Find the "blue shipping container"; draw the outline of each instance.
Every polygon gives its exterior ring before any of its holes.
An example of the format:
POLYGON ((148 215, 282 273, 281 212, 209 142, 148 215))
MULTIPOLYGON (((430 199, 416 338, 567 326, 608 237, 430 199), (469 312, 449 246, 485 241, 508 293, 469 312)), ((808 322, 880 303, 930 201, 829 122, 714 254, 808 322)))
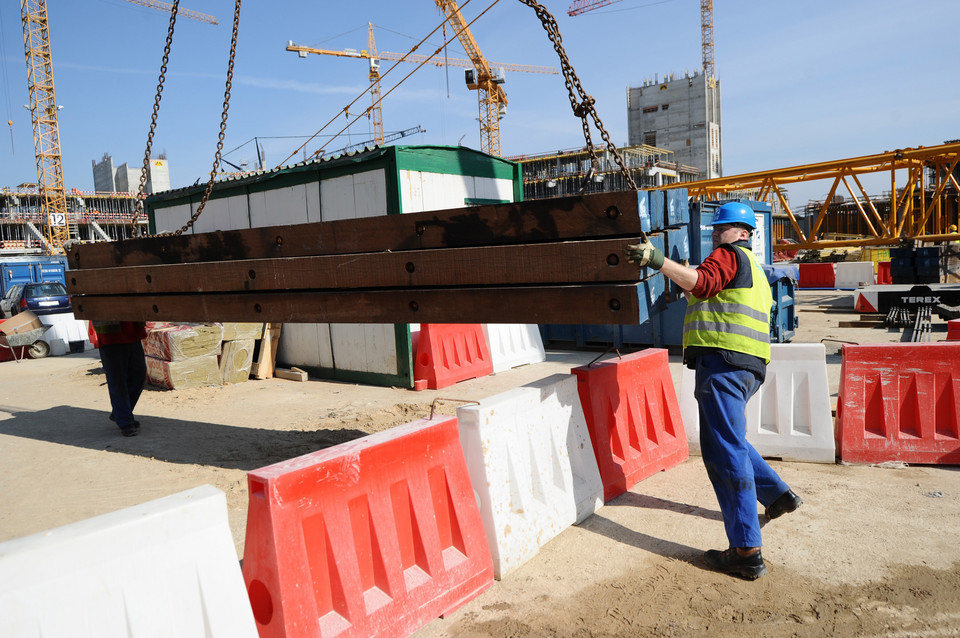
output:
POLYGON ((0 260, 0 296, 6 293, 10 286, 25 283, 54 282, 66 283, 65 274, 67 267, 65 257, 61 256, 31 256, 29 257, 10 257, 0 260))

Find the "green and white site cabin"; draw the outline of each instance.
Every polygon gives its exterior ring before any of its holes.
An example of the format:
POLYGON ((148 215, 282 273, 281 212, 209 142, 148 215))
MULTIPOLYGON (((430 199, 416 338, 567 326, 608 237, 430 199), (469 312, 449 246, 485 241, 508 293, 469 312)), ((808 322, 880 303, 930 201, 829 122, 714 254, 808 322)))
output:
MULTIPOLYGON (((418 145, 379 147, 337 157, 307 161, 292 166, 217 182, 201 215, 187 234, 411 213, 522 200, 522 178, 519 164, 464 147, 418 145)), ((317 377, 373 385, 412 387, 414 382, 410 324, 283 324, 278 351, 278 366, 298 366, 317 377)), ((177 231, 191 218, 201 201, 205 188, 203 184, 151 195, 146 201, 151 233, 177 231)))

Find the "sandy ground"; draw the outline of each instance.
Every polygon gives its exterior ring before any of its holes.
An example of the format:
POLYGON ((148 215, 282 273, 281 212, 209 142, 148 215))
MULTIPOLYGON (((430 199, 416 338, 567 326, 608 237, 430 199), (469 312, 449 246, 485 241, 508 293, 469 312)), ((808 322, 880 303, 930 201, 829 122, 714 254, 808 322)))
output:
MULTIPOLYGON (((704 550, 726 546, 717 505, 699 457, 691 460, 645 480, 577 527, 570 528, 546 545, 537 556, 448 617, 435 620, 416 633, 417 638, 448 636, 772 636, 956 636, 960 631, 960 468, 931 466, 887 467, 772 462, 776 469, 806 501, 800 510, 763 525, 768 576, 752 584, 705 570, 700 558, 704 550)), ((126 439, 107 418, 110 406, 96 352, 0 365, 0 467, 5 483, 0 510, 0 542, 127 507, 208 483, 225 491, 238 557, 242 556, 247 501, 246 471, 426 416, 434 406, 439 413, 453 414, 459 401, 480 399, 594 360, 598 352, 549 351, 547 362, 465 382, 444 390, 419 392, 316 381, 300 383, 276 379, 225 386, 165 392, 147 389, 138 408, 142 435, 126 439)), ((857 320, 849 293, 800 292, 798 342, 818 342, 823 338, 860 342, 900 341, 900 333, 880 328, 837 328, 840 321, 857 320)), ((839 380, 838 345, 828 341, 828 375, 834 402, 839 380)), ((671 357, 671 370, 678 384, 680 371, 677 357, 671 357)))

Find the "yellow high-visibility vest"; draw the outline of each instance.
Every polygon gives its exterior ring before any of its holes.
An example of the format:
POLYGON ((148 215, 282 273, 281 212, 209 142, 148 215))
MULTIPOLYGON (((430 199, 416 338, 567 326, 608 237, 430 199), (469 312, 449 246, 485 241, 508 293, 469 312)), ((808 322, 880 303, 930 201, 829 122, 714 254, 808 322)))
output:
POLYGON ((753 284, 750 288, 722 289, 717 295, 704 299, 690 295, 684 320, 683 347, 710 347, 745 353, 762 358, 766 364, 770 362, 770 311, 773 301, 769 283, 756 258, 751 251, 739 246, 733 246, 746 255, 751 268, 753 284))

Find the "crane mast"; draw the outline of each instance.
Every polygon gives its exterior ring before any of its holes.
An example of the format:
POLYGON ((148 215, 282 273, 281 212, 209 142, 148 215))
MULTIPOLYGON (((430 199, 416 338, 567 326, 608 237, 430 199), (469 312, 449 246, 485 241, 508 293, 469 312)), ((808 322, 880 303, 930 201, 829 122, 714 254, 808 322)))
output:
POLYGON ((494 75, 465 22, 458 6, 454 0, 435 0, 438 7, 443 11, 451 25, 457 33, 460 41, 475 68, 477 76, 472 83, 468 82, 468 88, 479 90, 479 113, 481 136, 481 150, 491 155, 500 156, 500 117, 507 103, 506 95, 501 86, 504 78, 494 75))
POLYGON ((53 254, 60 252, 63 244, 69 237, 68 217, 60 147, 59 129, 46 6, 45 0, 21 0, 21 6, 32 124, 34 136, 40 206, 43 223, 46 253, 53 254))
POLYGON ((701 0, 701 24, 702 46, 702 62, 704 75, 709 81, 715 77, 714 60, 713 21, 713 0, 701 0))
POLYGON ((379 66, 372 22, 368 24, 368 51, 370 56, 369 65, 369 79, 371 86, 371 94, 372 104, 370 113, 374 135, 374 145, 380 145, 384 144, 383 120, 382 115, 379 66))

